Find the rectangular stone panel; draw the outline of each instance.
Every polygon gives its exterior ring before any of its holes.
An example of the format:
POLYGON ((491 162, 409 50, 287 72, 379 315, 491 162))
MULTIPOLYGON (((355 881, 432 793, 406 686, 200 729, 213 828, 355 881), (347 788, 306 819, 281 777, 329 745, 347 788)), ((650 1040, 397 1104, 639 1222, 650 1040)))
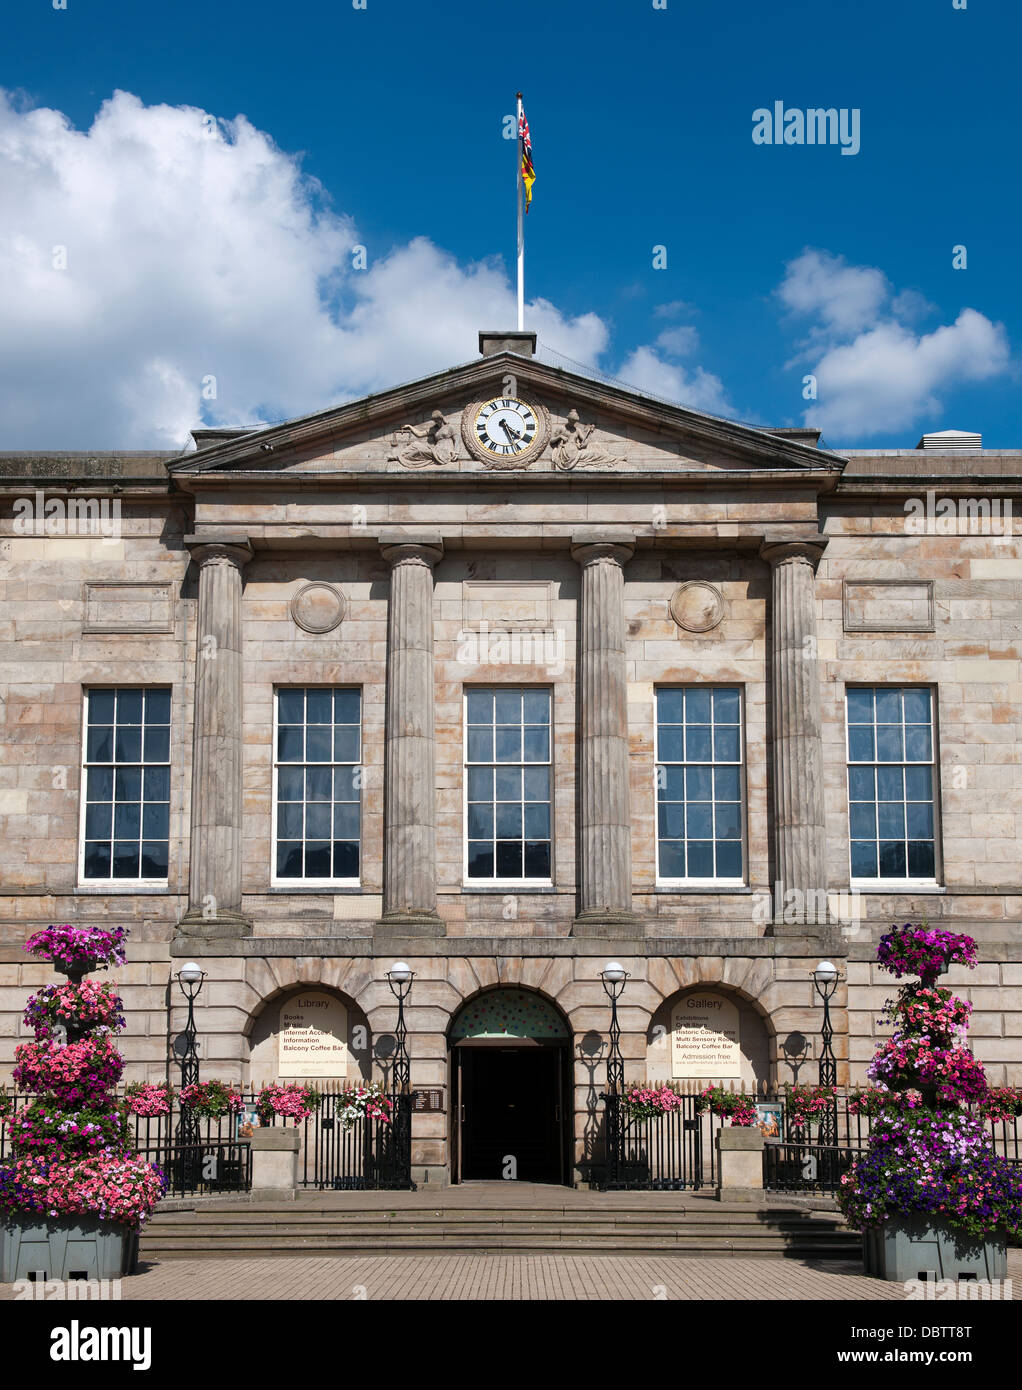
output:
POLYGON ((843 584, 843 626, 845 632, 883 632, 934 631, 933 580, 911 581, 877 579, 873 580, 845 580, 843 584))
POLYGON ((167 634, 173 632, 173 604, 170 583, 130 582, 91 582, 84 584, 84 607, 83 634, 156 633, 167 634))
POLYGON ((548 581, 523 580, 514 582, 465 580, 462 587, 463 624, 470 628, 484 618, 490 627, 512 628, 516 627, 543 628, 550 626, 551 617, 552 584, 548 581))

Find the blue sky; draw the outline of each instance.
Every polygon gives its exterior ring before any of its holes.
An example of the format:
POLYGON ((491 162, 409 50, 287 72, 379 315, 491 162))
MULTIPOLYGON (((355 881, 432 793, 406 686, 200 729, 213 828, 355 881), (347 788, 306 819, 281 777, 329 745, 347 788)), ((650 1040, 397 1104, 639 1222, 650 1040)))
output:
POLYGON ((525 0, 515 6, 402 0, 280 4, 68 0, 64 11, 38 0, 8 10, 0 78, 9 100, 0 123, 0 268, 6 288, 0 314, 0 447, 162 447, 198 421, 236 423, 297 413, 472 357, 481 314, 509 313, 514 245, 514 147, 501 134, 518 86, 524 91, 538 177, 528 225, 526 298, 548 302, 527 316, 547 347, 703 409, 765 423, 818 423, 833 446, 912 447, 924 428, 982 430, 986 446, 1022 447, 1017 408, 1020 319, 1017 67, 1022 21, 1012 0, 899 0, 899 4, 727 3, 525 0), (858 109, 862 148, 754 145, 753 110, 784 106, 858 109), (195 139, 202 112, 216 116, 216 158, 195 139), (350 246, 366 245, 368 269, 352 269, 350 246), (803 376, 817 375, 817 401, 803 399, 803 376), (952 269, 952 247, 966 247, 966 269, 952 269), (651 266, 656 245, 667 246, 666 269, 651 266), (162 108, 192 108, 189 119, 169 120, 162 108), (66 247, 66 268, 51 265, 56 246, 66 247), (64 123, 39 119, 41 107, 63 114, 64 123), (96 117, 117 90, 127 98, 96 117))

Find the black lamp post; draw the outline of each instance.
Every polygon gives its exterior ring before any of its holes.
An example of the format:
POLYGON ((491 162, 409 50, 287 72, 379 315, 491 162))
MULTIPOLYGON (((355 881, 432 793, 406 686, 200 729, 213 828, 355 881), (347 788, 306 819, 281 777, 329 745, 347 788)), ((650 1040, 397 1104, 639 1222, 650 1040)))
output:
POLYGON ((620 1105, 624 1087, 624 1064, 620 1046, 620 1027, 618 1019, 617 1004, 629 975, 618 961, 610 961, 600 973, 604 989, 611 1002, 610 1043, 607 1064, 607 1093, 605 1097, 607 1123, 606 1128, 608 1187, 617 1186, 620 1170, 621 1128, 620 1105))
MULTIPOLYGON (((200 992, 206 974, 196 962, 187 962, 179 971, 176 978, 187 1000, 188 1009, 186 1025, 183 1033, 184 1047, 180 1054, 181 1087, 199 1082, 199 1060, 196 1044, 197 1034, 194 1011, 195 1000, 200 992)), ((199 1143, 199 1125, 194 1110, 182 1108, 179 1126, 179 1141, 186 1145, 199 1143)))
POLYGON ((386 972, 389 985, 398 1003, 398 1018, 395 1033, 395 1051, 392 1072, 394 1115, 393 1122, 394 1166, 394 1187, 415 1189, 411 1179, 411 1121, 410 1060, 407 1048, 407 1031, 404 1014, 404 1005, 409 995, 414 973, 404 961, 398 961, 386 972))
POLYGON ((624 1087, 624 1065, 620 1047, 620 1029, 617 1012, 617 1002, 621 995, 629 974, 617 961, 610 961, 600 973, 604 989, 611 1001, 612 1011, 610 1033, 610 1045, 607 1066, 607 1084, 609 1093, 620 1095, 624 1087))
MULTIPOLYGON (((838 970, 832 962, 823 960, 811 974, 815 989, 823 1004, 823 1022, 821 1032, 822 1043, 819 1064, 819 1085, 829 1087, 837 1086, 837 1064, 832 1045, 833 1031, 830 1015, 830 1001, 836 990, 839 979, 838 970)), ((821 1146, 837 1146, 837 1123, 836 1100, 830 1099, 821 1121, 819 1140, 821 1146)))

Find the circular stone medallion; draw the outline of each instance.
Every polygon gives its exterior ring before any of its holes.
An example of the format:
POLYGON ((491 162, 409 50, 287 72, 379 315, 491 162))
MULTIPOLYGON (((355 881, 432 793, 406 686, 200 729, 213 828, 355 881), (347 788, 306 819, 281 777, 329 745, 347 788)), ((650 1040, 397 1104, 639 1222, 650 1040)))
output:
POLYGON ((724 602, 721 593, 715 586, 703 581, 689 581, 678 586, 671 598, 669 607, 672 618, 680 628, 693 633, 707 632, 718 626, 724 615, 724 602))
POLYGON ((333 630, 342 622, 345 612, 345 602, 341 593, 326 583, 317 581, 305 585, 291 598, 290 609, 294 622, 306 632, 320 634, 333 630))

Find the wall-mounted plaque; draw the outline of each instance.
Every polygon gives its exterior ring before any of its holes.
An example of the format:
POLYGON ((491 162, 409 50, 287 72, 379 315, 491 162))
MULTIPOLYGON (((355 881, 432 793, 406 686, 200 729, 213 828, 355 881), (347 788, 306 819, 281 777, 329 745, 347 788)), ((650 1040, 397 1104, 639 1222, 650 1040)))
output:
POLYGON ((672 1014, 672 1077, 720 1080, 741 1077, 740 1023, 738 1009, 729 999, 709 991, 700 991, 684 997, 675 1005, 672 1014))
POLYGON ((347 1072, 347 1011, 341 1001, 334 996, 320 991, 307 991, 293 997, 281 1005, 278 1041, 278 1075, 282 1078, 344 1078, 347 1072))
POLYGON ((412 1110, 417 1112, 440 1113, 445 1112, 444 1093, 443 1088, 431 1088, 427 1089, 417 1088, 412 1094, 412 1110))

